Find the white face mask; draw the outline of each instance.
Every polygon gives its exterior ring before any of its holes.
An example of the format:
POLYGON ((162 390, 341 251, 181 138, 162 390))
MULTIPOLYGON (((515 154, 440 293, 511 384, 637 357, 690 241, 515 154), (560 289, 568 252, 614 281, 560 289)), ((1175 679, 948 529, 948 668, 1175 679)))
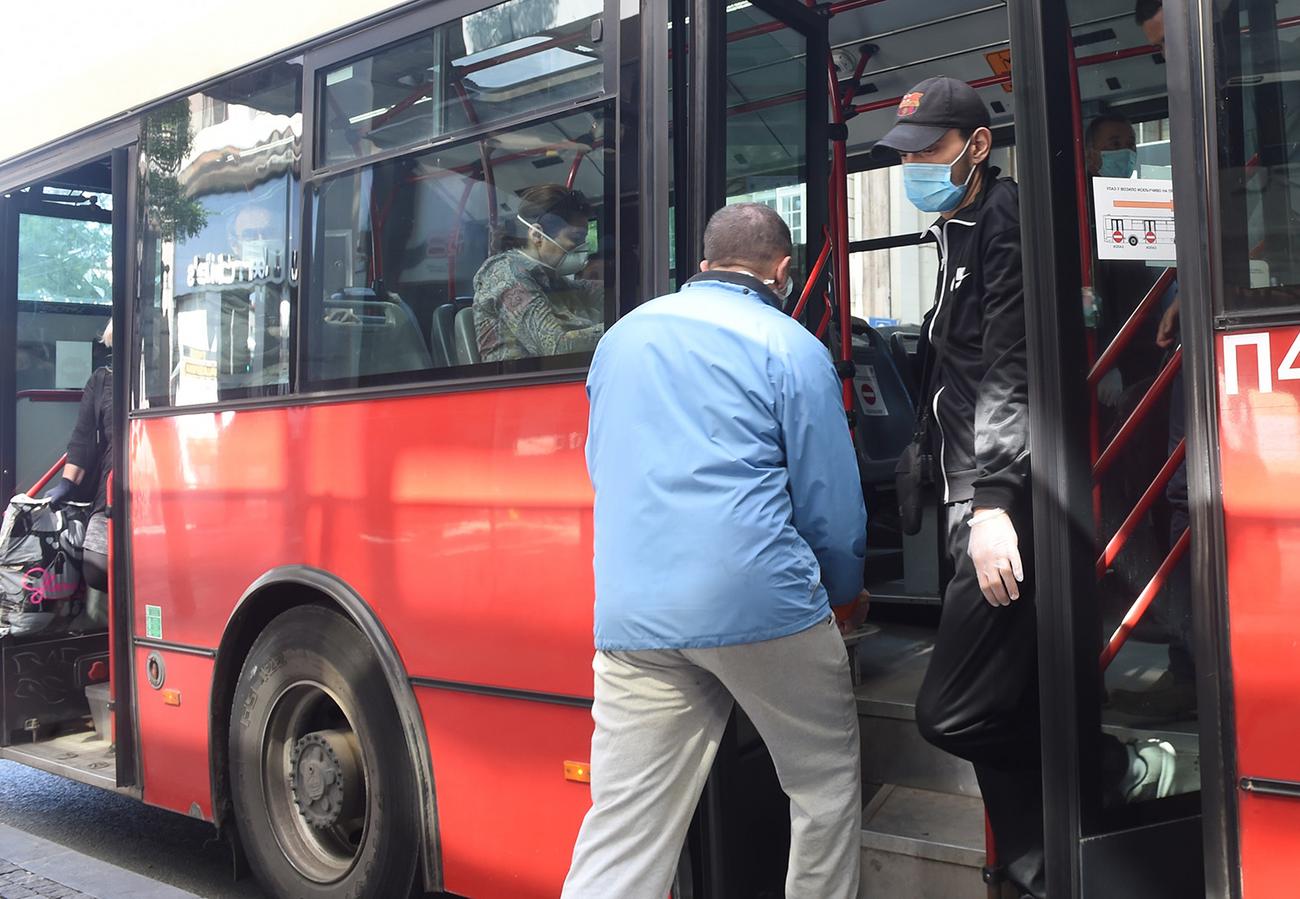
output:
POLYGON ((588 263, 590 255, 589 247, 585 244, 570 250, 560 244, 535 223, 530 223, 517 214, 516 219, 521 223, 557 248, 563 254, 555 264, 548 264, 539 259, 542 264, 552 268, 558 276, 575 275, 584 269, 588 263))
POLYGON ((735 270, 739 273, 747 275, 753 278, 766 286, 772 287, 775 294, 782 300, 788 300, 792 294, 794 285, 793 277, 788 275, 784 285, 780 290, 775 288, 776 283, 775 279, 761 279, 755 274, 747 270, 735 270))

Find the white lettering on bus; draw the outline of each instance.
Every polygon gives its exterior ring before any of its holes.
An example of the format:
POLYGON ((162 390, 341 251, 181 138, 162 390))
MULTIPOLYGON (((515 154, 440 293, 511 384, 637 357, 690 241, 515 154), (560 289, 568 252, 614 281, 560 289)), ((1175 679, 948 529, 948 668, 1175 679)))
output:
MULTIPOLYGON (((1255 346, 1259 393, 1270 393, 1273 389, 1271 351, 1269 335, 1265 333, 1227 335, 1223 339, 1225 393, 1230 396, 1239 394, 1238 357, 1241 347, 1255 346)), ((1300 372, 1289 374, 1295 369, 1287 367, 1294 364, 1300 345, 1300 336, 1288 353, 1283 364, 1284 371, 1279 371, 1279 380, 1289 380, 1300 379, 1300 372)))
POLYGON ((208 253, 205 257, 195 257, 194 261, 187 266, 187 282, 188 286, 230 285, 239 282, 249 282, 267 278, 270 273, 270 267, 265 260, 252 260, 248 261, 236 260, 229 255, 208 253))

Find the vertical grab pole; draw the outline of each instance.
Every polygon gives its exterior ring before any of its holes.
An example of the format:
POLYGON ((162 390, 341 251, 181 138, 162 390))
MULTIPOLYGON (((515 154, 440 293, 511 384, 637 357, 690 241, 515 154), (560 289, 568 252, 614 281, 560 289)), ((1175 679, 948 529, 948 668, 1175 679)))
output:
MULTIPOLYGON (((1080 272, 1082 293, 1088 298, 1088 307, 1085 311, 1087 364, 1092 365, 1096 361, 1098 352, 1097 310, 1092 273, 1092 233, 1088 220, 1088 192, 1081 95, 1078 76, 1079 66, 1072 33, 1067 33, 1070 80, 1070 92, 1075 154, 1076 200, 1080 222, 1080 272)), ((1089 391, 1089 428, 1090 460, 1094 465, 1100 452, 1100 414, 1097 389, 1094 385, 1089 391)), ((1100 482, 1094 483, 1092 494, 1095 533, 1100 534, 1102 521, 1102 497, 1100 482)))

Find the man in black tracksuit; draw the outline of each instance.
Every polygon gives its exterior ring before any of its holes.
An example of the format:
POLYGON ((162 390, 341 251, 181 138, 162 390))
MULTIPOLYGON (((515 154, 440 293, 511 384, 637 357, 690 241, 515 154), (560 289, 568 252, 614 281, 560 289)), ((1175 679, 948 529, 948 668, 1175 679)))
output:
MULTIPOLYGON (((922 325, 922 424, 933 466, 931 481, 942 505, 948 564, 941 619, 931 661, 917 701, 917 724, 927 741, 974 764, 1002 864, 1014 884, 1028 896, 1044 896, 1042 797, 1030 487, 1028 380, 1017 184, 987 164, 992 145, 989 113, 973 88, 954 78, 931 78, 914 87, 901 101, 895 126, 877 144, 901 155, 907 196, 920 209, 941 214, 926 236, 938 246, 940 269, 934 306, 922 325)), ((1102 750, 1108 777, 1130 800, 1150 794, 1161 784, 1163 750, 1147 746, 1129 753, 1115 740, 1102 750)))

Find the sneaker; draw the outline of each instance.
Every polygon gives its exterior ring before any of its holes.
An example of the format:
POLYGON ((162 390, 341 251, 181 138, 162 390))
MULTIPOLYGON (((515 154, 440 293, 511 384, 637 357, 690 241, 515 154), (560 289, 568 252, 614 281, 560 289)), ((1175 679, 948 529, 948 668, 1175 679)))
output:
POLYGON ((1119 787, 1125 802, 1132 803, 1166 797, 1172 792, 1175 770, 1176 752, 1170 743, 1153 738, 1133 741, 1125 746, 1129 760, 1129 767, 1119 787))
POLYGON ((1134 718, 1141 719, 1141 723, 1167 723, 1172 721, 1194 719, 1197 715, 1197 700, 1194 682, 1175 679, 1171 672, 1166 671, 1146 689, 1136 690, 1115 689, 1109 692, 1109 706, 1134 718))

